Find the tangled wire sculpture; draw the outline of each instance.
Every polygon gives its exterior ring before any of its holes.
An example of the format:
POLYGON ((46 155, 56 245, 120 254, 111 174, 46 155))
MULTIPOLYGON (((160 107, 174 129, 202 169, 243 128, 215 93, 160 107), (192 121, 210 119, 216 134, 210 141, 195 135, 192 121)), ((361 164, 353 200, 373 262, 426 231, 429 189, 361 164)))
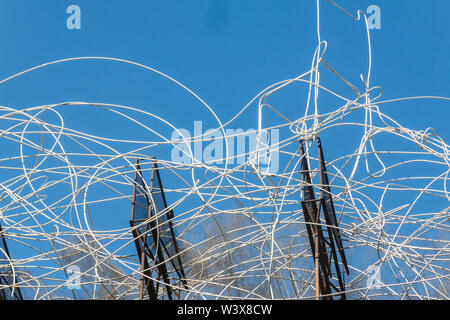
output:
MULTIPOLYGON (((148 299, 153 297, 141 286, 151 280, 154 299, 313 299, 318 297, 316 285, 317 274, 308 236, 302 207, 302 158, 307 160, 313 189, 318 195, 324 187, 319 180, 319 163, 316 142, 321 137, 332 199, 349 270, 345 277, 346 299, 447 299, 449 282, 449 194, 447 186, 450 167, 448 145, 433 129, 413 130, 404 127, 381 111, 385 105, 415 99, 450 101, 446 97, 416 97, 382 100, 382 88, 370 85, 371 65, 362 80, 363 90, 345 80, 325 60, 327 42, 321 39, 318 19, 318 43, 310 69, 297 77, 276 83, 261 91, 229 121, 222 122, 211 107, 189 88, 160 71, 132 61, 105 57, 78 57, 55 61, 37 66, 0 81, 0 86, 15 78, 59 64, 92 61, 127 64, 159 75, 188 93, 218 123, 214 130, 190 136, 171 121, 144 108, 105 103, 72 101, 24 108, 0 107, 0 217, 2 240, 0 247, 1 295, 4 299, 148 299), (136 252, 136 230, 149 234, 166 229, 170 221, 173 235, 164 245, 177 244, 177 250, 149 260, 145 269, 136 252), (306 86, 304 114, 295 120, 283 115, 283 105, 270 105, 270 99, 287 87, 306 86), (139 186, 153 214, 130 227, 131 209, 136 201, 136 176, 140 177, 139 186), (70 119, 73 114, 89 116, 93 111, 105 122, 114 123, 114 132, 102 133, 70 119), (339 93, 320 84, 319 68, 341 79, 350 93, 339 93), (258 129, 241 132, 230 130, 245 112, 253 112, 258 121, 258 129), (337 101, 332 112, 319 113, 319 94, 326 94, 337 101), (152 177, 157 170, 166 204, 159 208, 152 177), (245 139, 254 136, 254 147, 234 153, 234 139, 245 139), (209 144, 210 160, 198 158, 197 143, 209 144), (305 155, 300 154, 300 139, 304 143, 305 155)), ((370 57, 370 35, 365 14, 359 11, 355 20, 365 22, 370 57)), ((330 227, 322 217, 316 225, 330 227)))

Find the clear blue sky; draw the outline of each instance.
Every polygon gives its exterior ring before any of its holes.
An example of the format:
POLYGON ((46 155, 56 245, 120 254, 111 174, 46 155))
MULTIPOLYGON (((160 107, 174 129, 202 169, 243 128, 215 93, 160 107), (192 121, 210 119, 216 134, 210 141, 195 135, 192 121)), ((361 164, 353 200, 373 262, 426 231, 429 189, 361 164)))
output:
MULTIPOLYGON (((4 78, 29 67, 57 59, 78 56, 108 56, 133 60, 158 69, 187 85, 213 106, 223 120, 232 116, 259 91, 272 83, 298 75, 309 69, 316 43, 315 24, 315 1, 295 0, 275 1, 271 0, 159 1, 114 1, 98 0, 46 1, 0 0, 0 77, 4 78), (71 4, 79 5, 82 12, 82 30, 68 30, 66 26, 66 8, 71 4)), ((450 10, 450 2, 445 0, 416 1, 353 0, 338 2, 355 15, 357 8, 365 10, 370 4, 380 5, 382 17, 382 30, 372 30, 373 54, 372 84, 383 86, 386 98, 420 95, 449 96, 449 44, 447 15, 450 10)), ((189 107, 175 99, 162 108, 168 84, 152 75, 117 63, 77 62, 51 68, 31 74, 0 87, 0 104, 10 106, 35 105, 69 100, 100 101, 150 107, 166 118, 172 110, 182 112, 189 107)), ((367 50, 362 22, 355 22, 326 1, 321 1, 321 38, 328 41, 327 61, 352 82, 360 85, 359 74, 367 71, 367 50)), ((429 102, 418 101, 397 104, 384 111, 411 128, 420 129, 433 125, 443 137, 448 137, 446 104, 436 100, 431 108, 429 102)), ((303 116, 305 100, 303 94, 293 94, 290 98, 294 115, 303 116)), ((201 112, 192 117, 201 118, 201 112)))

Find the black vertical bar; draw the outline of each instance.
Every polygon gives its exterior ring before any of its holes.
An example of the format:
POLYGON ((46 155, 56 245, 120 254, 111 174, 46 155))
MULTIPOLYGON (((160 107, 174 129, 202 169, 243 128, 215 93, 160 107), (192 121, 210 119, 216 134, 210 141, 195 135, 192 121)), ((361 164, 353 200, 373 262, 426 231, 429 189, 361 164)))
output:
MULTIPOLYGON (((166 286, 166 289, 169 300, 172 300, 172 296, 171 287, 170 281, 168 277, 167 267, 165 263, 164 255, 162 250, 163 244, 163 240, 161 239, 159 230, 160 226, 158 222, 155 226, 155 221, 151 220, 150 223, 156 249, 156 253, 158 260, 157 266, 164 281, 166 286)), ((152 165, 151 187, 149 192, 153 193, 153 189, 154 175, 155 175, 153 166, 152 165)), ((149 200, 149 213, 151 219, 153 215, 152 203, 149 200)))
MULTIPOLYGON (((130 226, 131 226, 134 239, 139 259, 141 263, 141 272, 148 278, 141 276, 140 282, 141 280, 146 286, 149 297, 149 300, 157 300, 157 293, 155 289, 153 281, 150 274, 148 261, 146 255, 142 255, 142 251, 145 253, 144 245, 141 246, 141 242, 146 243, 142 239, 138 230, 134 222, 130 220, 130 226)), ((143 284, 140 284, 140 300, 143 296, 143 284)))
POLYGON ((322 196, 325 201, 324 206, 327 210, 327 213, 331 215, 330 217, 331 225, 333 226, 332 231, 336 240, 337 247, 338 249, 347 274, 349 274, 349 270, 343 246, 341 237, 340 232, 338 228, 337 220, 332 199, 326 167, 324 159, 323 150, 321 145, 321 141, 319 137, 317 137, 318 143, 319 164, 320 166, 321 176, 322 196))
MULTIPOLYGON (((167 221, 169 225, 170 232, 171 234, 172 242, 174 246, 177 257, 179 268, 174 264, 172 260, 170 260, 175 270, 181 279, 181 281, 187 289, 186 278, 179 253, 180 252, 178 246, 175 234, 173 228, 172 220, 174 217, 173 210, 171 210, 166 213, 167 221)), ((157 180, 158 178, 158 184, 160 188, 161 195, 165 209, 168 207, 166 200, 162 183, 159 172, 158 166, 156 161, 153 162, 154 170, 156 170, 157 180)), ((166 252, 169 256, 169 251, 168 253, 166 249, 166 252)), ((156 160, 155 157, 152 158, 156 160)))
MULTIPOLYGON (((302 206, 307 227, 308 236, 310 240, 311 249, 313 254, 315 265, 316 263, 316 247, 314 237, 318 236, 318 247, 319 273, 319 287, 322 294, 327 295, 331 293, 331 290, 328 275, 330 272, 327 261, 328 260, 328 256, 323 235, 322 229, 320 225, 320 201, 318 209, 317 204, 318 199, 315 198, 309 167, 306 158, 303 141, 300 140, 301 171, 302 181, 302 206)), ((322 299, 332 299, 332 296, 326 296, 322 299)))

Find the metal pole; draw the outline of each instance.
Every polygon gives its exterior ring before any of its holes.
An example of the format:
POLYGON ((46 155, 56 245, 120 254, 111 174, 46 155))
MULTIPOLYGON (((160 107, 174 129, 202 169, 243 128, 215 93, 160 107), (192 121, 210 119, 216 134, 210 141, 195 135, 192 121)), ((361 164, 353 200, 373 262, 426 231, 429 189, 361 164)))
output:
POLYGON ((316 300, 319 300, 320 293, 319 286, 319 249, 318 236, 316 226, 314 227, 315 233, 314 232, 315 252, 315 266, 316 286, 316 300))
POLYGON ((145 250, 142 246, 141 251, 141 273, 140 277, 139 294, 139 300, 143 300, 144 280, 144 264, 145 260, 143 259, 147 258, 145 256, 145 250))

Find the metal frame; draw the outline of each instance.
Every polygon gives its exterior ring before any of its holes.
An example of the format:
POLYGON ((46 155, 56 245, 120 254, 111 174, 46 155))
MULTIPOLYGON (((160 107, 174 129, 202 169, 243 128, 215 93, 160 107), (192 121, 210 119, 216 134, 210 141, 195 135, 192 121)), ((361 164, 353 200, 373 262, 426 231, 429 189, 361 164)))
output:
POLYGON ((307 232, 312 252, 314 258, 316 281, 316 299, 332 300, 336 292, 340 296, 342 300, 346 300, 344 274, 340 269, 340 263, 344 266, 345 272, 349 275, 349 271, 336 216, 332 199, 332 195, 327 174, 321 142, 317 136, 320 183, 320 198, 316 199, 309 168, 305 153, 303 140, 300 140, 301 170, 301 179, 302 183, 301 192, 302 199, 301 203, 306 225, 307 232), (338 282, 336 286, 333 280, 332 264, 332 259, 338 282), (323 225, 320 219, 322 211, 326 225, 323 225), (329 237, 324 237, 324 228, 329 237), (339 258, 336 251, 336 247, 339 254, 339 258))
POLYGON ((179 253, 179 249, 173 227, 172 220, 174 216, 173 210, 167 211, 165 217, 169 232, 170 244, 174 246, 176 258, 172 257, 165 243, 161 237, 159 219, 155 219, 156 213, 154 212, 157 207, 153 205, 154 196, 160 196, 165 210, 168 208, 155 156, 153 158, 150 191, 151 197, 147 194, 147 190, 138 159, 136 158, 132 208, 130 224, 135 242, 137 253, 141 264, 140 268, 141 274, 139 293, 139 299, 144 299, 144 288, 146 288, 150 300, 157 300, 161 277, 165 286, 168 300, 173 300, 173 291, 169 276, 168 267, 167 263, 170 262, 182 285, 187 288, 186 278, 179 253), (141 189, 141 194, 145 199, 145 208, 147 211, 147 217, 139 219, 135 217, 136 204, 137 188, 141 189), (156 266, 158 282, 156 280, 156 286, 152 278, 150 268, 151 263, 156 266), (148 240, 152 243, 153 250, 149 247, 148 240), (173 262, 176 259, 178 266, 173 262), (159 188, 155 187, 156 182, 159 188))

